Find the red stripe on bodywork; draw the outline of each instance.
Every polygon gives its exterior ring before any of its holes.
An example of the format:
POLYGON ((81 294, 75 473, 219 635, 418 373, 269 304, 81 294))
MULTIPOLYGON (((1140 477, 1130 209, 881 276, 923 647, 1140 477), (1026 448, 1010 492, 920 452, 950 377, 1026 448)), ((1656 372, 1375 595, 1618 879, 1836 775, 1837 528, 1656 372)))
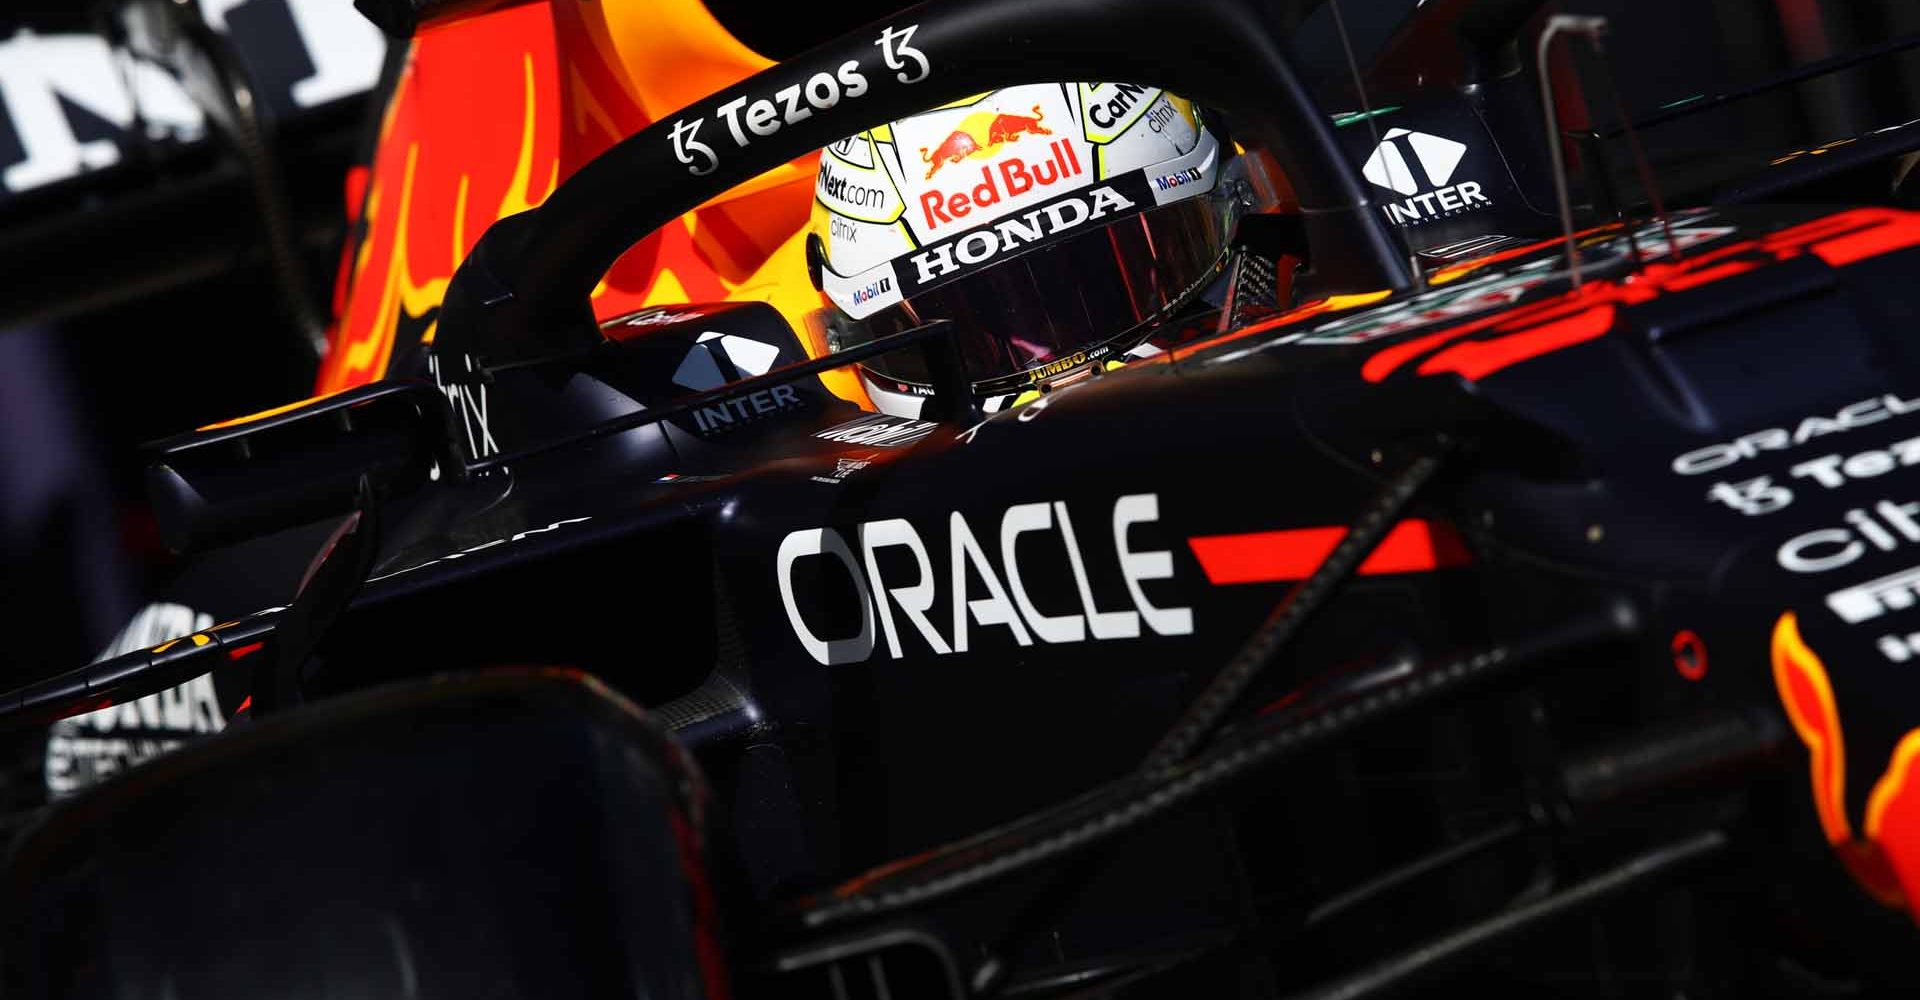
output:
MULTIPOLYGON (((1348 532, 1344 527, 1330 526, 1189 538, 1189 545, 1211 584, 1219 585, 1303 580, 1322 564, 1348 532)), ((1357 571, 1362 575, 1426 572, 1470 564, 1471 557, 1456 530, 1445 522, 1411 519, 1398 523, 1357 571)))
POLYGON ((1599 279, 1556 296, 1375 350, 1360 368, 1365 381, 1377 383, 1426 355, 1433 355, 1415 369, 1422 375, 1453 373, 1470 380, 1482 379, 1515 364, 1604 336, 1611 329, 1618 307, 1643 304, 1664 295, 1692 290, 1810 252, 1834 268, 1920 244, 1920 214, 1878 208, 1846 211, 1758 238, 1723 246, 1682 263, 1652 263, 1621 279, 1599 279))
POLYGON ((1898 214, 1889 212, 1880 216, 1877 225, 1818 243, 1812 247, 1812 252, 1831 266, 1844 266, 1860 260, 1904 249, 1920 243, 1920 218, 1904 213, 1898 214))
POLYGON ((1470 380, 1482 379, 1512 365, 1602 336, 1612 327, 1616 313, 1612 305, 1604 305, 1524 331, 1493 340, 1464 342, 1445 349, 1422 364, 1417 371, 1423 375, 1454 372, 1470 380))

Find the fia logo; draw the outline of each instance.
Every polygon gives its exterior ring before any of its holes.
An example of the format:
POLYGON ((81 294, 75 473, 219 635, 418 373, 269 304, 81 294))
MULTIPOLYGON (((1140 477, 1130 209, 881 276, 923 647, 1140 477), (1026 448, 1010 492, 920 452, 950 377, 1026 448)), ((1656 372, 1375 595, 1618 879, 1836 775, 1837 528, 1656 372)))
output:
POLYGON ((1377 186, 1405 197, 1404 201, 1387 203, 1384 207, 1391 221, 1400 225, 1414 225, 1492 204, 1476 181, 1464 181, 1456 185, 1450 184, 1468 148, 1465 144, 1439 136, 1396 128, 1389 130, 1361 169, 1364 177, 1377 186))

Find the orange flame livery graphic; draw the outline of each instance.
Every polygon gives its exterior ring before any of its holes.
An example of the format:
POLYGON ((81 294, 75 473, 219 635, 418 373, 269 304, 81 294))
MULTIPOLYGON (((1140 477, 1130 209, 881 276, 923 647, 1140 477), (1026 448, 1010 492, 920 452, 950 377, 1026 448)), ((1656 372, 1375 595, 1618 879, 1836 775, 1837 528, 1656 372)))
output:
POLYGON ((1915 758, 1920 756, 1920 728, 1909 732, 1897 745, 1888 766, 1869 797, 1861 837, 1855 836, 1845 805, 1846 759, 1841 721, 1825 664, 1802 640, 1796 615, 1789 610, 1779 617, 1772 636, 1772 667, 1776 689, 1793 727, 1809 753, 1812 796, 1823 833, 1855 880, 1872 896, 1887 906, 1902 907, 1920 897, 1920 786, 1912 772, 1915 758))
MULTIPOLYGON (((358 199, 359 177, 350 186, 350 208, 360 235, 343 262, 334 326, 315 392, 333 392, 383 378, 397 345, 432 341, 439 303, 455 268, 493 221, 538 205, 579 166, 658 119, 771 64, 729 35, 697 0, 664 0, 645 4, 568 0, 494 10, 421 32, 383 113, 378 145, 358 199)), ((816 356, 827 348, 801 318, 825 303, 806 277, 803 236, 813 195, 814 156, 775 169, 701 206, 631 247, 594 290, 594 312, 604 319, 654 304, 759 299, 780 309, 816 356)), ((864 398, 850 374, 835 372, 825 378, 830 388, 857 401, 864 398)), ((634 178, 634 184, 671 183, 665 178, 634 178)))

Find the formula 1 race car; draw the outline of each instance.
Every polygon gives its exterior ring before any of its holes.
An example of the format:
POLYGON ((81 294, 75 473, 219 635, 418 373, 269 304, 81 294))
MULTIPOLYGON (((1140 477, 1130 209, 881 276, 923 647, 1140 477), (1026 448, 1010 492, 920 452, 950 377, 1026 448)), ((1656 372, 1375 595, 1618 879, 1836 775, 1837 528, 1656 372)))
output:
POLYGON ((1824 996, 1910 991, 1920 864, 1920 476, 1920 345, 1920 215, 1889 206, 1696 206, 1537 240, 1411 251, 1398 225, 1504 199, 1433 131, 1390 130, 1360 163, 1297 76, 1281 38, 1311 3, 984 0, 914 7, 747 78, 618 143, 482 238, 448 285, 421 378, 395 377, 161 442, 149 478, 170 544, 209 553, 190 574, 240 592, 303 565, 296 597, 0 696, 6 720, 31 726, 172 690, 156 711, 219 716, 227 730, 78 792, 37 817, 8 854, 1 958, 8 996, 388 995, 965 997, 1382 995, 1438 980, 1575 995, 1824 996), (1207 294, 1176 295, 1127 349, 986 373, 972 313, 879 324, 947 277, 990 277, 1127 221, 1236 180, 1199 107, 1277 167, 1291 204, 1234 215, 1207 294), (633 242, 736 185, 821 148, 822 243, 810 253, 836 351, 819 357, 779 311, 755 302, 668 304, 597 322, 594 286, 633 242), (1178 130, 1191 168, 1125 167, 1124 132, 1178 130), (855 364, 912 415, 850 403, 820 377, 855 364), (1117 80, 1038 98, 983 105, 980 96, 1057 80, 1117 80), (856 274, 848 262, 897 225, 905 248, 856 274))

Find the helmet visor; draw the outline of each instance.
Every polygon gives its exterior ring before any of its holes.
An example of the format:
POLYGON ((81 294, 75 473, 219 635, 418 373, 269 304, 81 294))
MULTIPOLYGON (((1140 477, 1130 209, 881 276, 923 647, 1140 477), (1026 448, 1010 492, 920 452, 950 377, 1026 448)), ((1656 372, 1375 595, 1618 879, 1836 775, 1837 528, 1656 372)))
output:
MULTIPOLYGON (((980 395, 1017 391, 1107 354, 1125 350, 1220 273, 1224 264, 1222 221, 1208 198, 1193 198, 1123 218, 1112 223, 1033 250, 978 273, 925 291, 862 320, 841 319, 840 346, 849 347, 940 319, 952 320, 970 380, 980 395)), ((876 375, 922 387, 931 381, 920 351, 900 349, 865 363, 876 375)))

